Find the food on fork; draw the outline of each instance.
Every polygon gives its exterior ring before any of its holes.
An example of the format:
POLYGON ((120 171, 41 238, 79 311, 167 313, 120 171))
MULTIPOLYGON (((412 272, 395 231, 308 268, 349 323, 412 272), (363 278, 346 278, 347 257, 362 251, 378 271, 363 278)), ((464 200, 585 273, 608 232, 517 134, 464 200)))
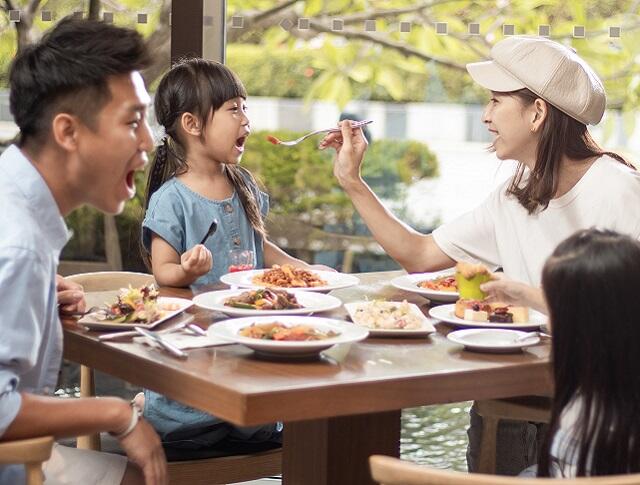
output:
POLYGON ((299 268, 295 268, 287 263, 281 266, 277 265, 273 265, 271 269, 268 269, 252 278, 252 283, 269 287, 300 288, 308 288, 313 287, 326 286, 328 283, 313 272, 299 268))
POLYGON ((454 292, 458 291, 457 281, 456 280, 455 275, 445 275, 433 279, 421 281, 417 283, 417 286, 423 288, 435 291, 441 291, 454 292))
POLYGON ((457 262, 455 277, 461 299, 482 300, 486 298, 486 294, 480 289, 480 285, 490 280, 491 275, 488 269, 483 264, 474 264, 463 262, 457 262))
POLYGON ((279 144, 282 142, 278 138, 272 135, 267 135, 266 139, 271 143, 275 145, 279 144))
POLYGON ((238 333, 240 336, 264 340, 287 341, 310 341, 323 340, 334 337, 339 336, 339 332, 329 331, 322 331, 307 325, 302 324, 289 326, 278 322, 273 323, 255 324, 242 328, 238 333))
POLYGON ((412 312, 410 304, 405 300, 398 302, 375 300, 377 301, 364 302, 357 306, 352 318, 355 323, 373 329, 405 329, 410 330, 422 328, 422 320, 419 316, 412 312))
POLYGON ((268 287, 263 289, 246 291, 237 296, 228 298, 224 301, 224 305, 236 308, 260 310, 278 310, 297 309, 303 307, 298 302, 295 295, 284 290, 272 289, 268 287))
POLYGON ((175 308, 170 308, 160 309, 158 303, 158 289, 152 284, 136 288, 129 287, 121 290, 115 303, 110 304, 96 316, 100 319, 116 323, 143 323, 147 324, 156 321, 164 315, 164 310, 172 310, 175 308))

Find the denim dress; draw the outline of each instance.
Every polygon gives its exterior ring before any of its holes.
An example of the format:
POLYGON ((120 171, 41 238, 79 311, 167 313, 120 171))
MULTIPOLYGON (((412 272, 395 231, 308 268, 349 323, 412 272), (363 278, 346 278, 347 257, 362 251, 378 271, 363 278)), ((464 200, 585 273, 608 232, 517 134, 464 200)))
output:
MULTIPOLYGON (((146 249, 150 252, 152 232, 161 237, 180 254, 198 244, 207 232, 214 217, 219 222, 217 230, 204 244, 213 254, 213 268, 209 273, 198 278, 192 286, 217 283, 222 275, 228 272, 229 252, 234 249, 253 250, 255 257, 255 267, 264 267, 262 238, 252 228, 237 193, 225 200, 211 200, 196 193, 174 177, 165 182, 152 196, 142 226, 142 240, 146 249)), ((165 444, 176 447, 195 449, 212 446, 224 439, 258 442, 280 440, 281 423, 252 427, 238 427, 211 415, 169 399, 155 392, 145 390, 145 417, 153 425, 165 444)), ((268 196, 253 186, 253 190, 261 212, 265 218, 269 208, 268 196)))

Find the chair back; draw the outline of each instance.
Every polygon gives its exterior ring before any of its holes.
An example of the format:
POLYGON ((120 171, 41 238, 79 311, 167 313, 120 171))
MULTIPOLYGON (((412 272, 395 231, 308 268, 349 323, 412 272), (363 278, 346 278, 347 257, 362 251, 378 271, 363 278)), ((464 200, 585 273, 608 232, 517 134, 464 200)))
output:
POLYGON ((43 483, 42 470, 42 463, 46 461, 50 458, 53 444, 53 438, 48 436, 28 439, 0 442, 0 464, 6 465, 11 464, 25 464, 26 471, 27 485, 40 485, 43 483))
POLYGON ((155 282, 153 275, 144 273, 117 271, 103 271, 105 272, 83 273, 68 276, 64 278, 82 285, 85 292, 94 292, 118 290, 121 288, 126 288, 130 285, 133 287, 138 287, 155 282))
MULTIPOLYGON (((526 485, 532 483, 531 478, 523 478, 500 476, 484 474, 472 474, 428 468, 388 456, 375 455, 370 458, 370 466, 373 479, 381 485, 526 485)), ((548 479, 544 478, 536 479, 535 483, 542 485, 640 485, 640 474, 631 474, 627 475, 615 475, 603 477, 595 477, 568 479, 548 479)))

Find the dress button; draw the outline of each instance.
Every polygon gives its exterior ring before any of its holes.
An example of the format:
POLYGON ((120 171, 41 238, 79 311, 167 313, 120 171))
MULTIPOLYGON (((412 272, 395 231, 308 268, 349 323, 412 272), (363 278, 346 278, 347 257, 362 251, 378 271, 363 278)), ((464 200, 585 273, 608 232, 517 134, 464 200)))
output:
POLYGON ((225 207, 225 212, 230 214, 231 213, 233 212, 233 208, 230 204, 226 204, 225 207))
POLYGON ((241 243, 241 239, 239 237, 235 237, 233 240, 233 242, 235 246, 239 246, 241 243))

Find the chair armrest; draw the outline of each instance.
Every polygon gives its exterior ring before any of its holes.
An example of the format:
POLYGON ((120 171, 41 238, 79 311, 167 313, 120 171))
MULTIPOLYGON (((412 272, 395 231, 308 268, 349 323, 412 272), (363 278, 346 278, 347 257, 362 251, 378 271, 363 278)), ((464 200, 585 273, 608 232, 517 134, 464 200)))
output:
POLYGON ((50 458, 54 441, 52 436, 41 437, 19 440, 0 442, 0 464, 39 463, 46 461, 50 458))

